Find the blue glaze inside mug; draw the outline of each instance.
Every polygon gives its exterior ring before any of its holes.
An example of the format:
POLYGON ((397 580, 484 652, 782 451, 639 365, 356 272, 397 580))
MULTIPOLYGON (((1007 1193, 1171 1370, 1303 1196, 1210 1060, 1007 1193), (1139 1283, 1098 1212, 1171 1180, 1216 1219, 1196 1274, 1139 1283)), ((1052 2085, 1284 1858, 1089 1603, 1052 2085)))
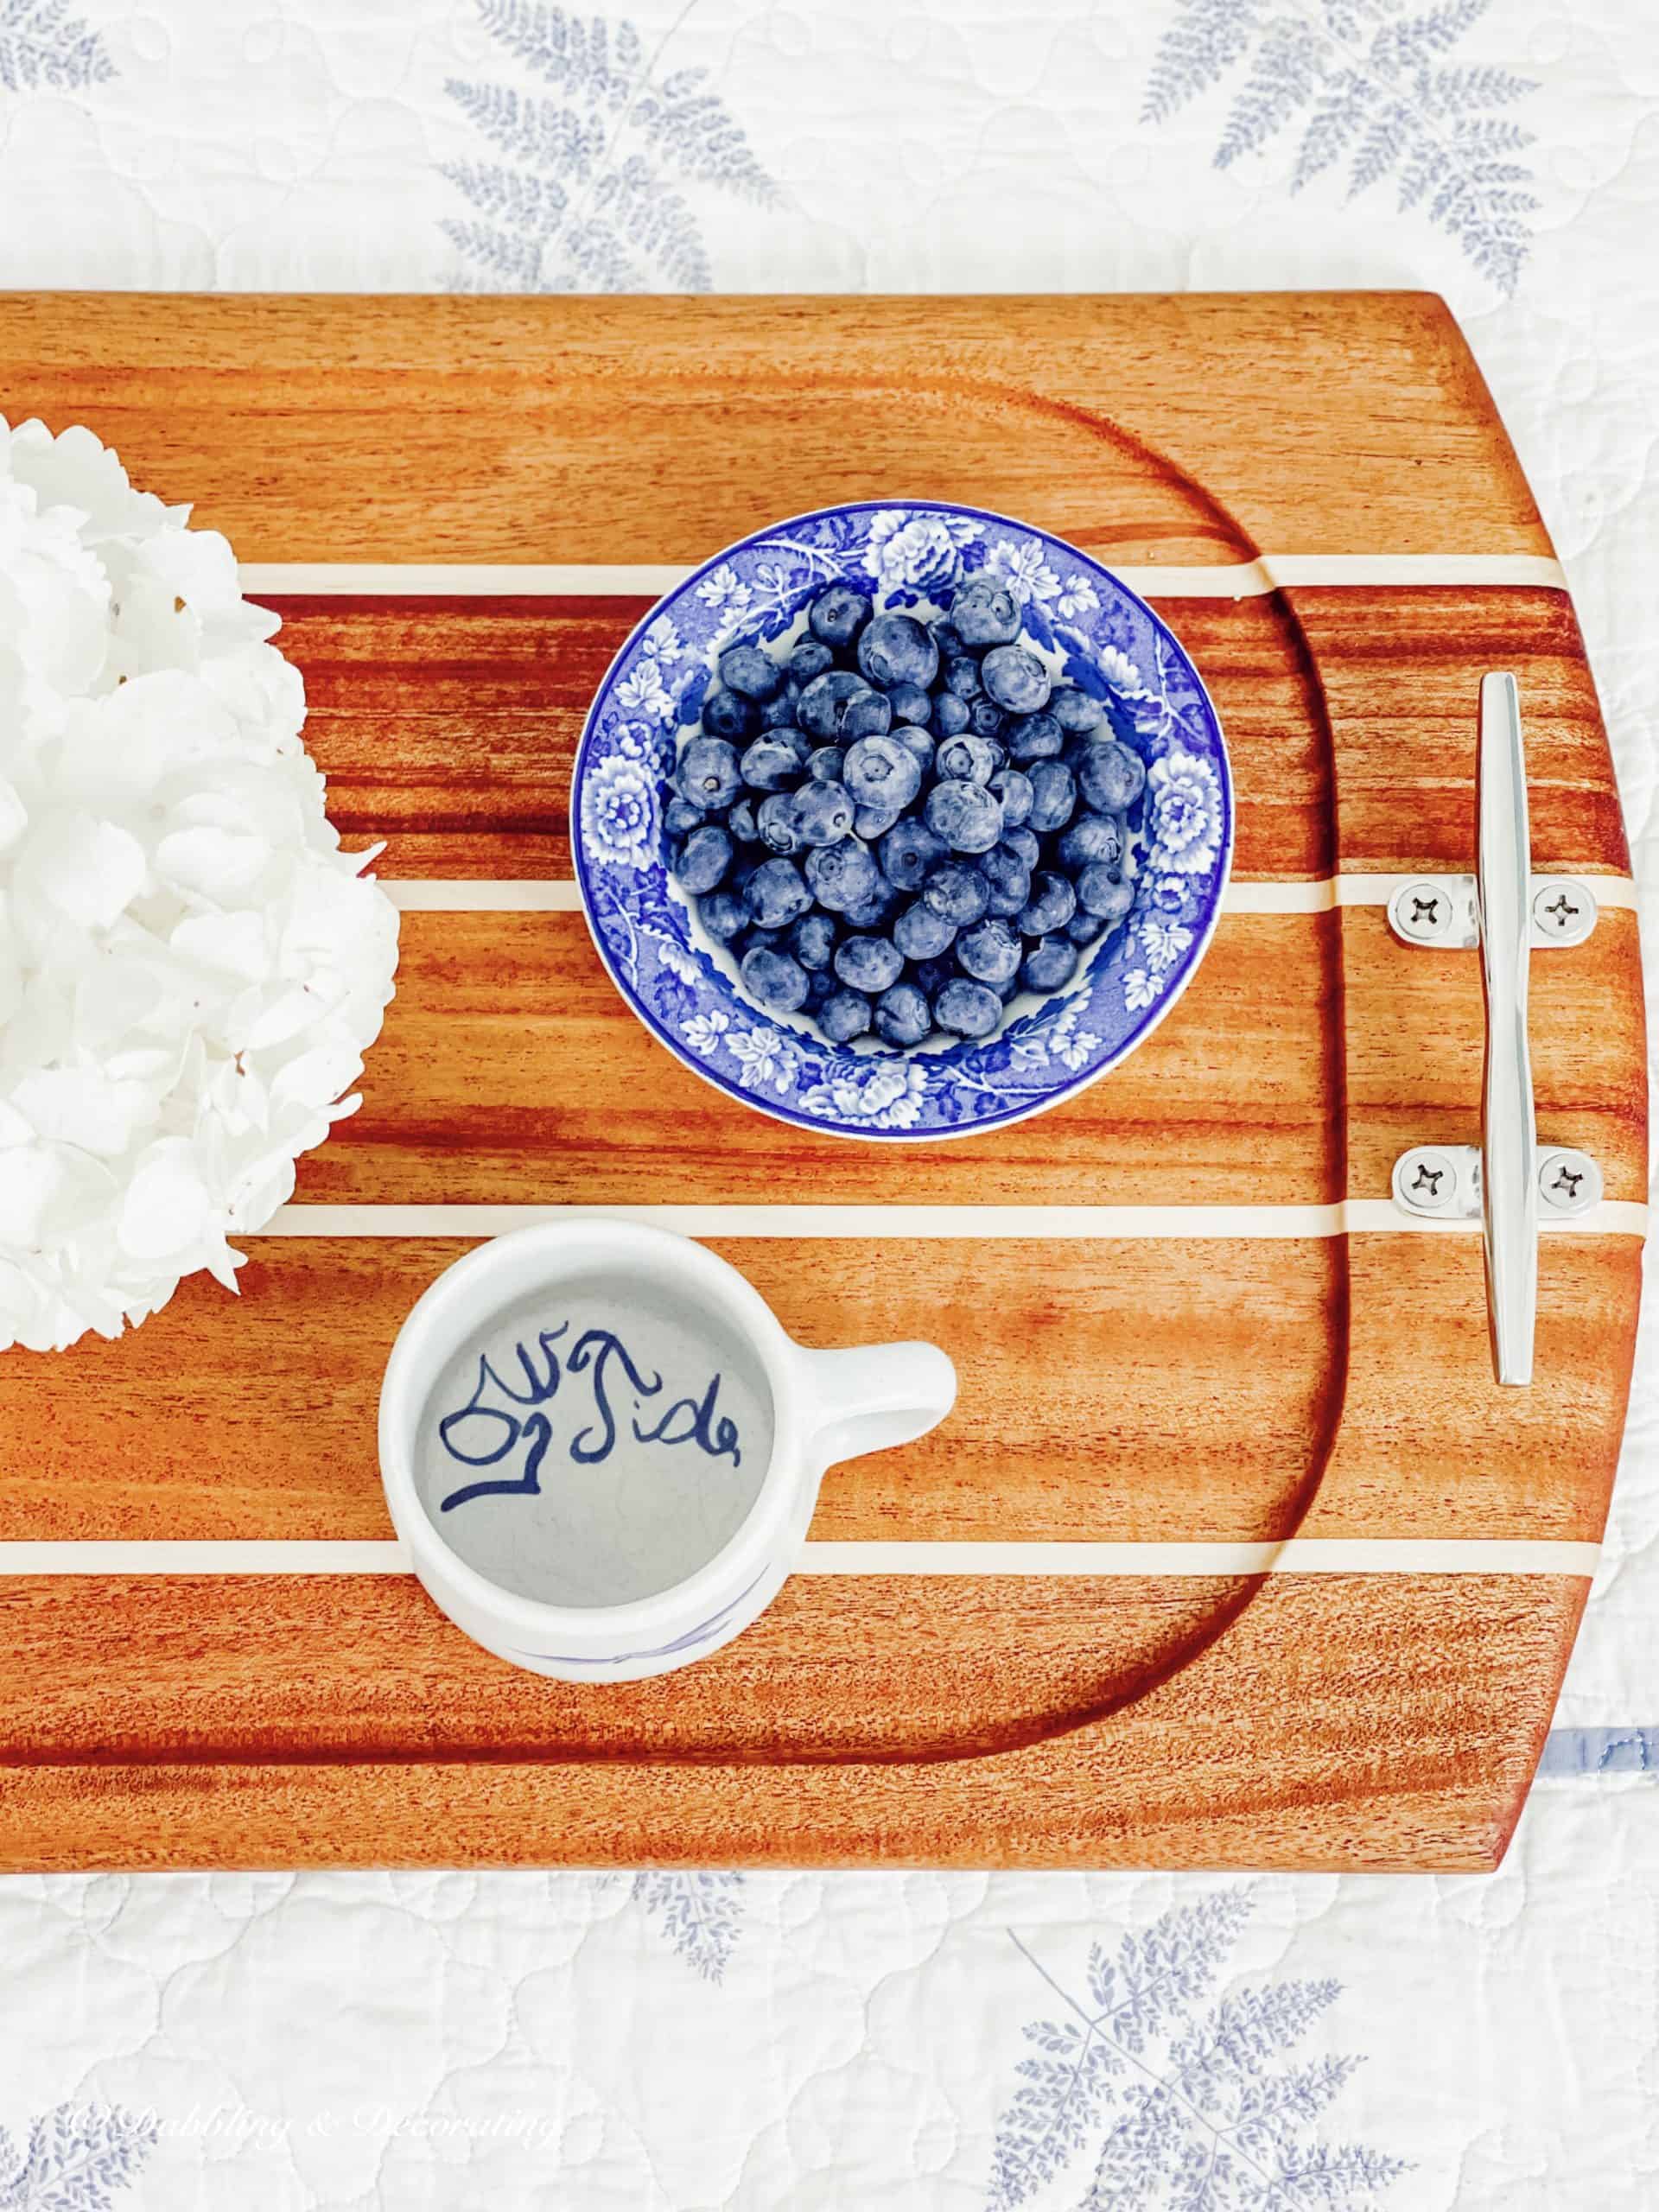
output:
POLYGON ((723 1318, 640 1278, 614 1273, 582 1277, 521 1300, 467 1333, 437 1375, 419 1419, 415 1445, 415 1487, 423 1510, 446 1547, 497 1586, 546 1604, 583 1608, 631 1603, 676 1586, 714 1558, 738 1531, 757 1498, 772 1452, 773 1414, 767 1378, 752 1347, 723 1318))

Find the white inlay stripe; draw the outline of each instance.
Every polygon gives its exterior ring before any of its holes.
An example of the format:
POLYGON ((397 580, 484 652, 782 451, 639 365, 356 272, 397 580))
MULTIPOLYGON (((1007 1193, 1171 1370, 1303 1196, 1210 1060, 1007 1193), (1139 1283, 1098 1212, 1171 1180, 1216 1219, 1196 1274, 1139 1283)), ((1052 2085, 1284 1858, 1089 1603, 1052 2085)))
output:
POLYGON ((382 877, 376 879, 394 906, 404 912, 581 912, 581 892, 574 880, 391 880, 382 877))
POLYGON ((811 1574, 1001 1574, 1060 1577, 1101 1575, 1188 1575, 1488 1573, 1594 1575, 1599 1557, 1599 1544, 1548 1540, 1292 1539, 1281 1543, 1173 1542, 975 1543, 928 1542, 808 1542, 798 1571, 811 1574))
MULTIPOLYGON (((1466 1573, 1593 1575, 1599 1554, 1597 1544, 1561 1540, 1292 1539, 1285 1542, 807 1542, 796 1572, 817 1575, 1212 1577, 1265 1574, 1466 1573)), ((0 1541, 0 1576, 135 1575, 407 1574, 413 1571, 406 1550, 399 1541, 0 1541)))
MULTIPOLYGON (((535 1224, 591 1217, 650 1223, 692 1237, 721 1239, 1053 1240, 1103 1239, 1306 1239, 1376 1232, 1478 1236, 1480 1222, 1442 1221, 1407 1214, 1387 1198, 1313 1205, 1117 1206, 981 1206, 729 1205, 287 1205, 252 1236, 482 1238, 535 1224)), ((1632 1202, 1605 1201, 1580 1217, 1540 1224, 1543 1234, 1646 1234, 1648 1208, 1632 1202)))
POLYGON ((0 1541, 0 1576, 51 1575, 407 1574, 413 1572, 404 1546, 397 1540, 319 1541, 291 1540, 70 1540, 0 1541))
MULTIPOLYGON (((408 912, 579 912, 582 906, 579 888, 573 880, 531 879, 463 880, 379 878, 380 886, 398 910, 408 912)), ((1231 881, 1224 895, 1224 912, 1232 914, 1309 914, 1351 906, 1385 906, 1401 884, 1421 880, 1421 875, 1350 873, 1326 879, 1299 881, 1231 881)), ((1635 883, 1627 876, 1585 874, 1600 907, 1634 909, 1637 902, 1635 883)), ((1534 874, 1579 874, 1573 868, 1539 865, 1534 874)))
MULTIPOLYGON (((515 596, 658 598, 678 586, 693 570, 689 564, 515 564, 243 563, 239 569, 242 590, 251 596, 515 596)), ((1547 556, 1442 554, 1266 555, 1246 563, 1108 566, 1132 588, 1151 598, 1240 598, 1262 595, 1282 586, 1365 588, 1439 587, 1528 587, 1567 589, 1567 579, 1559 562, 1547 556)))

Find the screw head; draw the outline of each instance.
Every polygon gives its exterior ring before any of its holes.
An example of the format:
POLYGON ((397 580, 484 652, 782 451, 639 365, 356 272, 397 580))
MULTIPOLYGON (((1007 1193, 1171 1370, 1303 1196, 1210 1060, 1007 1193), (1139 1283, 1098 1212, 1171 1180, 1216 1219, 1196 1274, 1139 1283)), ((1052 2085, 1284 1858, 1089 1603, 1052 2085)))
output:
POLYGON ((1453 936, 1455 926, 1453 900, 1445 887, 1427 880, 1407 881, 1397 888, 1389 900, 1389 920, 1396 933, 1410 943, 1428 945, 1447 943, 1453 936))
POLYGON ((1592 931, 1598 916, 1594 895, 1584 884, 1571 879, 1550 878, 1535 886, 1531 906, 1532 920, 1536 930, 1551 942, 1568 945, 1581 943, 1592 931))
POLYGON ((1564 1217, 1583 1215, 1600 1202, 1604 1189, 1602 1175, 1594 1160, 1580 1151, 1562 1148, 1548 1151, 1538 1162, 1538 1185, 1541 1202, 1548 1211, 1564 1217))
POLYGON ((1396 1200, 1410 1212, 1440 1216, 1452 1211, 1458 1200, 1458 1171, 1456 1160, 1446 1151, 1432 1147, 1416 1147, 1407 1152, 1396 1162, 1392 1177, 1396 1200))

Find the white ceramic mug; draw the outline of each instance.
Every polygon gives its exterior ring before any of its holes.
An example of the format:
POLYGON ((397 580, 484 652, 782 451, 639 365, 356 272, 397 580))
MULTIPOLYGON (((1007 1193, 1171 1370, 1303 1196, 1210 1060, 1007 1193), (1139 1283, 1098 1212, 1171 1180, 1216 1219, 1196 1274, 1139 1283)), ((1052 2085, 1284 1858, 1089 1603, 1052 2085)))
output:
POLYGON ((762 1297, 735 1268, 689 1238, 633 1223, 583 1215, 531 1226, 474 1249, 439 1277, 416 1303, 393 1344, 379 1406, 379 1459, 391 1518, 428 1594, 470 1637, 511 1663, 565 1680, 619 1681, 667 1672, 706 1656, 739 1634, 769 1605, 798 1558, 825 1470, 838 1460, 912 1440, 938 1425, 955 1403, 956 1370, 943 1351, 922 1342, 817 1352, 793 1343, 762 1297), (693 1548, 712 1524, 717 1548, 659 1588, 587 1602, 606 1582, 652 1581, 651 1554, 667 1537, 693 1548), (484 1573, 457 1549, 461 1528, 486 1531, 499 1570, 484 1573))

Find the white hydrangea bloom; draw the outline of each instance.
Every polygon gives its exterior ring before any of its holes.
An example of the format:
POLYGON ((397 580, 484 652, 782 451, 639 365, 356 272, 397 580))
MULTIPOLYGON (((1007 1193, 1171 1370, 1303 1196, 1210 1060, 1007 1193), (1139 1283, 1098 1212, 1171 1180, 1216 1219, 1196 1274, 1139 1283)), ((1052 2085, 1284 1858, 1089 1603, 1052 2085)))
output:
POLYGON ((63 1348, 90 1329, 112 1336, 165 1303, 185 1274, 204 1268, 232 1290, 239 1259, 228 1237, 257 1230, 293 1189, 295 1161, 358 1103, 348 1091, 391 996, 397 955, 397 912, 355 856, 342 854, 323 810, 323 779, 302 745, 302 683, 268 640, 276 619, 243 600, 229 543, 131 486, 118 459, 84 428, 54 436, 37 421, 14 429, 0 417, 0 1347, 63 1348))

